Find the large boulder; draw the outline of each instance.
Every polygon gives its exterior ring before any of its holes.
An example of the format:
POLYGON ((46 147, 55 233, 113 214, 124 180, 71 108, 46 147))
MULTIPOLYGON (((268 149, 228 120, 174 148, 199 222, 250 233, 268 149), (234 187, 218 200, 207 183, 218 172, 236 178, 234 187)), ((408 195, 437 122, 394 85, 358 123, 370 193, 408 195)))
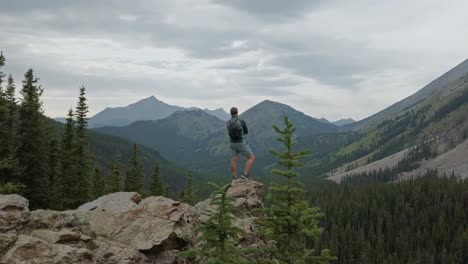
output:
POLYGON ((148 254, 158 254, 163 251, 183 248, 192 238, 193 223, 194 221, 191 206, 161 196, 155 197, 150 197, 144 200, 137 199, 136 193, 114 193, 102 197, 95 201, 84 205, 77 210, 86 221, 89 222, 91 230, 99 235, 120 243, 134 247, 139 250, 148 254))
POLYGON ((93 242, 95 248, 93 251, 94 259, 94 263, 117 264, 130 264, 149 263, 145 261, 147 258, 136 249, 133 247, 116 242, 102 237, 97 237, 93 242))
MULTIPOLYGON (((227 194, 234 199, 234 206, 236 210, 234 212, 235 217, 234 221, 234 225, 238 227, 244 231, 244 235, 239 240, 242 245, 250 245, 256 243, 258 239, 256 235, 257 228, 255 224, 256 214, 255 210, 263 207, 262 199, 263 191, 263 184, 254 181, 241 179, 232 180, 231 186, 228 190, 227 194)), ((217 210, 216 206, 211 204, 211 197, 198 203, 194 207, 194 211, 196 212, 198 221, 204 223, 207 221, 211 214, 217 210)))
POLYGON ((3 233, 18 227, 27 221, 29 216, 29 203, 27 199, 16 194, 12 194, 8 195, 0 195, 0 232, 3 233))
POLYGON ((50 264, 85 263, 92 263, 93 255, 92 257, 92 252, 84 248, 76 248, 68 245, 56 244, 50 244, 43 240, 29 236, 24 235, 20 235, 14 245, 1 259, 1 263, 16 264, 50 264))
MULTIPOLYGON (((228 196, 234 198, 235 216, 240 219, 243 218, 249 218, 255 216, 255 209, 261 208, 263 205, 262 201, 263 189, 263 184, 254 181, 241 179, 237 179, 232 181, 231 186, 228 190, 228 196)), ((217 209, 211 204, 211 197, 196 204, 194 208, 198 215, 200 221, 205 223, 206 219, 217 209)))
POLYGON ((18 235, 16 230, 12 230, 5 233, 0 233, 0 255, 8 249, 16 240, 18 235))
POLYGON ((248 180, 238 179, 231 182, 231 188, 228 189, 228 196, 233 197, 235 200, 234 204, 238 211, 239 212, 250 216, 255 213, 252 210, 260 208, 263 206, 262 200, 263 194, 263 184, 254 181, 248 180))
MULTIPOLYGON (((179 252, 196 245, 196 229, 202 223, 216 210, 209 199, 192 206, 160 196, 143 199, 137 192, 120 192, 103 196, 74 210, 68 211, 37 210, 29 212, 27 199, 17 195, 0 195, 0 264, 33 263, 90 263, 135 264, 141 263, 182 264, 187 262, 179 256, 179 252)), ((256 244, 255 209, 262 207, 263 184, 248 180, 234 180, 228 193, 233 198, 236 209, 234 224, 246 231, 238 244, 247 246, 256 244)))
POLYGON ((73 211, 60 211, 46 210, 40 209, 31 212, 28 222, 26 224, 26 228, 31 229, 53 229, 55 230, 65 228, 77 228, 81 229, 87 226, 86 221, 73 211))

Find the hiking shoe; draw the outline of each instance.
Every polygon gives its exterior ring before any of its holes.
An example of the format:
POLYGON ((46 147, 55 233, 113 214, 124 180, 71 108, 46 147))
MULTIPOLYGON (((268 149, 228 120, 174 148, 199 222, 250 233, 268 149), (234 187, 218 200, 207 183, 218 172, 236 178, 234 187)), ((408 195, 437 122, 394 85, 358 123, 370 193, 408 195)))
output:
POLYGON ((251 180, 251 177, 250 176, 243 173, 242 173, 240 177, 243 179, 247 179, 251 180))

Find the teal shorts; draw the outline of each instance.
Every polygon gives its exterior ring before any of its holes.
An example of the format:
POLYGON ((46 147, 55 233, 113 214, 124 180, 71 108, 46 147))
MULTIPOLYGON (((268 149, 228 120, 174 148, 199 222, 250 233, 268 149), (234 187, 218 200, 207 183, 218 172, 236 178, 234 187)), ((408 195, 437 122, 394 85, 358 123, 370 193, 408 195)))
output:
POLYGON ((236 157, 240 154, 245 157, 247 158, 254 154, 247 143, 230 143, 231 155, 231 157, 236 157))

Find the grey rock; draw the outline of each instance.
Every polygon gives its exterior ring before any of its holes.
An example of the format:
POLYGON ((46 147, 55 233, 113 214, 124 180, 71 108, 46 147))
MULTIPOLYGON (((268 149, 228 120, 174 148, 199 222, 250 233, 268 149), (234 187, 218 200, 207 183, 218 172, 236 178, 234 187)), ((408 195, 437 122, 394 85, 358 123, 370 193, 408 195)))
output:
POLYGON ((62 211, 64 212, 49 210, 44 210, 40 209, 31 212, 28 223, 26 224, 27 228, 32 229, 56 229, 76 227, 81 227, 87 224, 73 211, 62 211))
POLYGON ((75 232, 68 230, 53 231, 45 229, 41 229, 39 230, 34 230, 31 232, 31 236, 42 239, 43 240, 51 244, 62 243, 76 242, 81 241, 81 237, 83 236, 75 232))
POLYGON ((5 233, 1 233, 0 236, 0 254, 2 254, 4 252, 16 241, 17 237, 17 231, 13 230, 12 230, 5 233))
POLYGON ((132 264, 145 263, 146 258, 136 249, 127 245, 122 244, 102 237, 97 237, 94 241, 94 245, 96 249, 93 251, 94 259, 97 263, 116 264, 132 264))
POLYGON ((28 210, 29 203, 27 199, 16 194, 12 194, 8 195, 0 195, 0 232, 5 232, 13 229, 26 222, 29 216, 29 208, 28 210))
POLYGON ((46 241, 36 238, 24 235, 20 235, 14 245, 2 258, 0 263, 17 264, 45 264, 52 263, 56 264, 79 263, 92 263, 92 252, 83 248, 76 248, 66 245, 49 245, 46 241))
MULTIPOLYGON (((191 226, 192 218, 191 206, 161 196, 155 197, 150 197, 144 200, 138 205, 131 201, 132 196, 127 193, 117 193, 119 194, 110 195, 99 198, 97 209, 89 210, 81 215, 90 223, 91 230, 99 235, 126 245, 130 245, 139 250, 146 251, 154 251, 158 252, 183 247, 191 239, 193 226, 191 226), (117 199, 123 207, 120 207, 111 200, 117 199)), ((80 206, 79 210, 84 211, 80 206)))
POLYGON ((45 263, 53 263, 52 260, 53 253, 51 248, 45 241, 35 238, 23 235, 20 235, 14 245, 2 258, 0 263, 16 264, 29 263, 45 263))
POLYGON ((119 192, 115 193, 112 193, 101 197, 91 202, 85 204, 79 207, 76 211, 90 213, 88 212, 99 211, 104 212, 108 214, 115 214, 124 213, 136 207, 141 200, 141 196, 135 192, 119 192))
MULTIPOLYGON (((183 250, 196 245, 197 227, 215 211, 210 199, 200 202, 194 207, 162 196, 150 197, 143 200, 139 194, 132 192, 123 192, 106 195, 71 211, 35 210, 29 214, 28 201, 20 196, 2 196, 1 205, 4 232, 0 233, 0 264, 75 263, 144 264, 150 263, 171 264, 184 264, 188 262, 178 255, 183 250)), ((240 246, 261 245, 256 239, 255 214, 253 209, 262 207, 261 198, 264 185, 252 181, 238 180, 233 182, 228 195, 234 197, 237 211, 234 223, 245 231, 239 242, 240 246)))

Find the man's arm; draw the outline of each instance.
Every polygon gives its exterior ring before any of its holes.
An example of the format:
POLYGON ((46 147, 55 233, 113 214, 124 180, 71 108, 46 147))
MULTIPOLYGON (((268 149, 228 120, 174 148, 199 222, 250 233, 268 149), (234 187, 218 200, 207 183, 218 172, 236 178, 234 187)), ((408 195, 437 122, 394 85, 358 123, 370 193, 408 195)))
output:
POLYGON ((244 134, 248 134, 248 128, 245 121, 243 119, 241 122, 243 128, 244 134))

